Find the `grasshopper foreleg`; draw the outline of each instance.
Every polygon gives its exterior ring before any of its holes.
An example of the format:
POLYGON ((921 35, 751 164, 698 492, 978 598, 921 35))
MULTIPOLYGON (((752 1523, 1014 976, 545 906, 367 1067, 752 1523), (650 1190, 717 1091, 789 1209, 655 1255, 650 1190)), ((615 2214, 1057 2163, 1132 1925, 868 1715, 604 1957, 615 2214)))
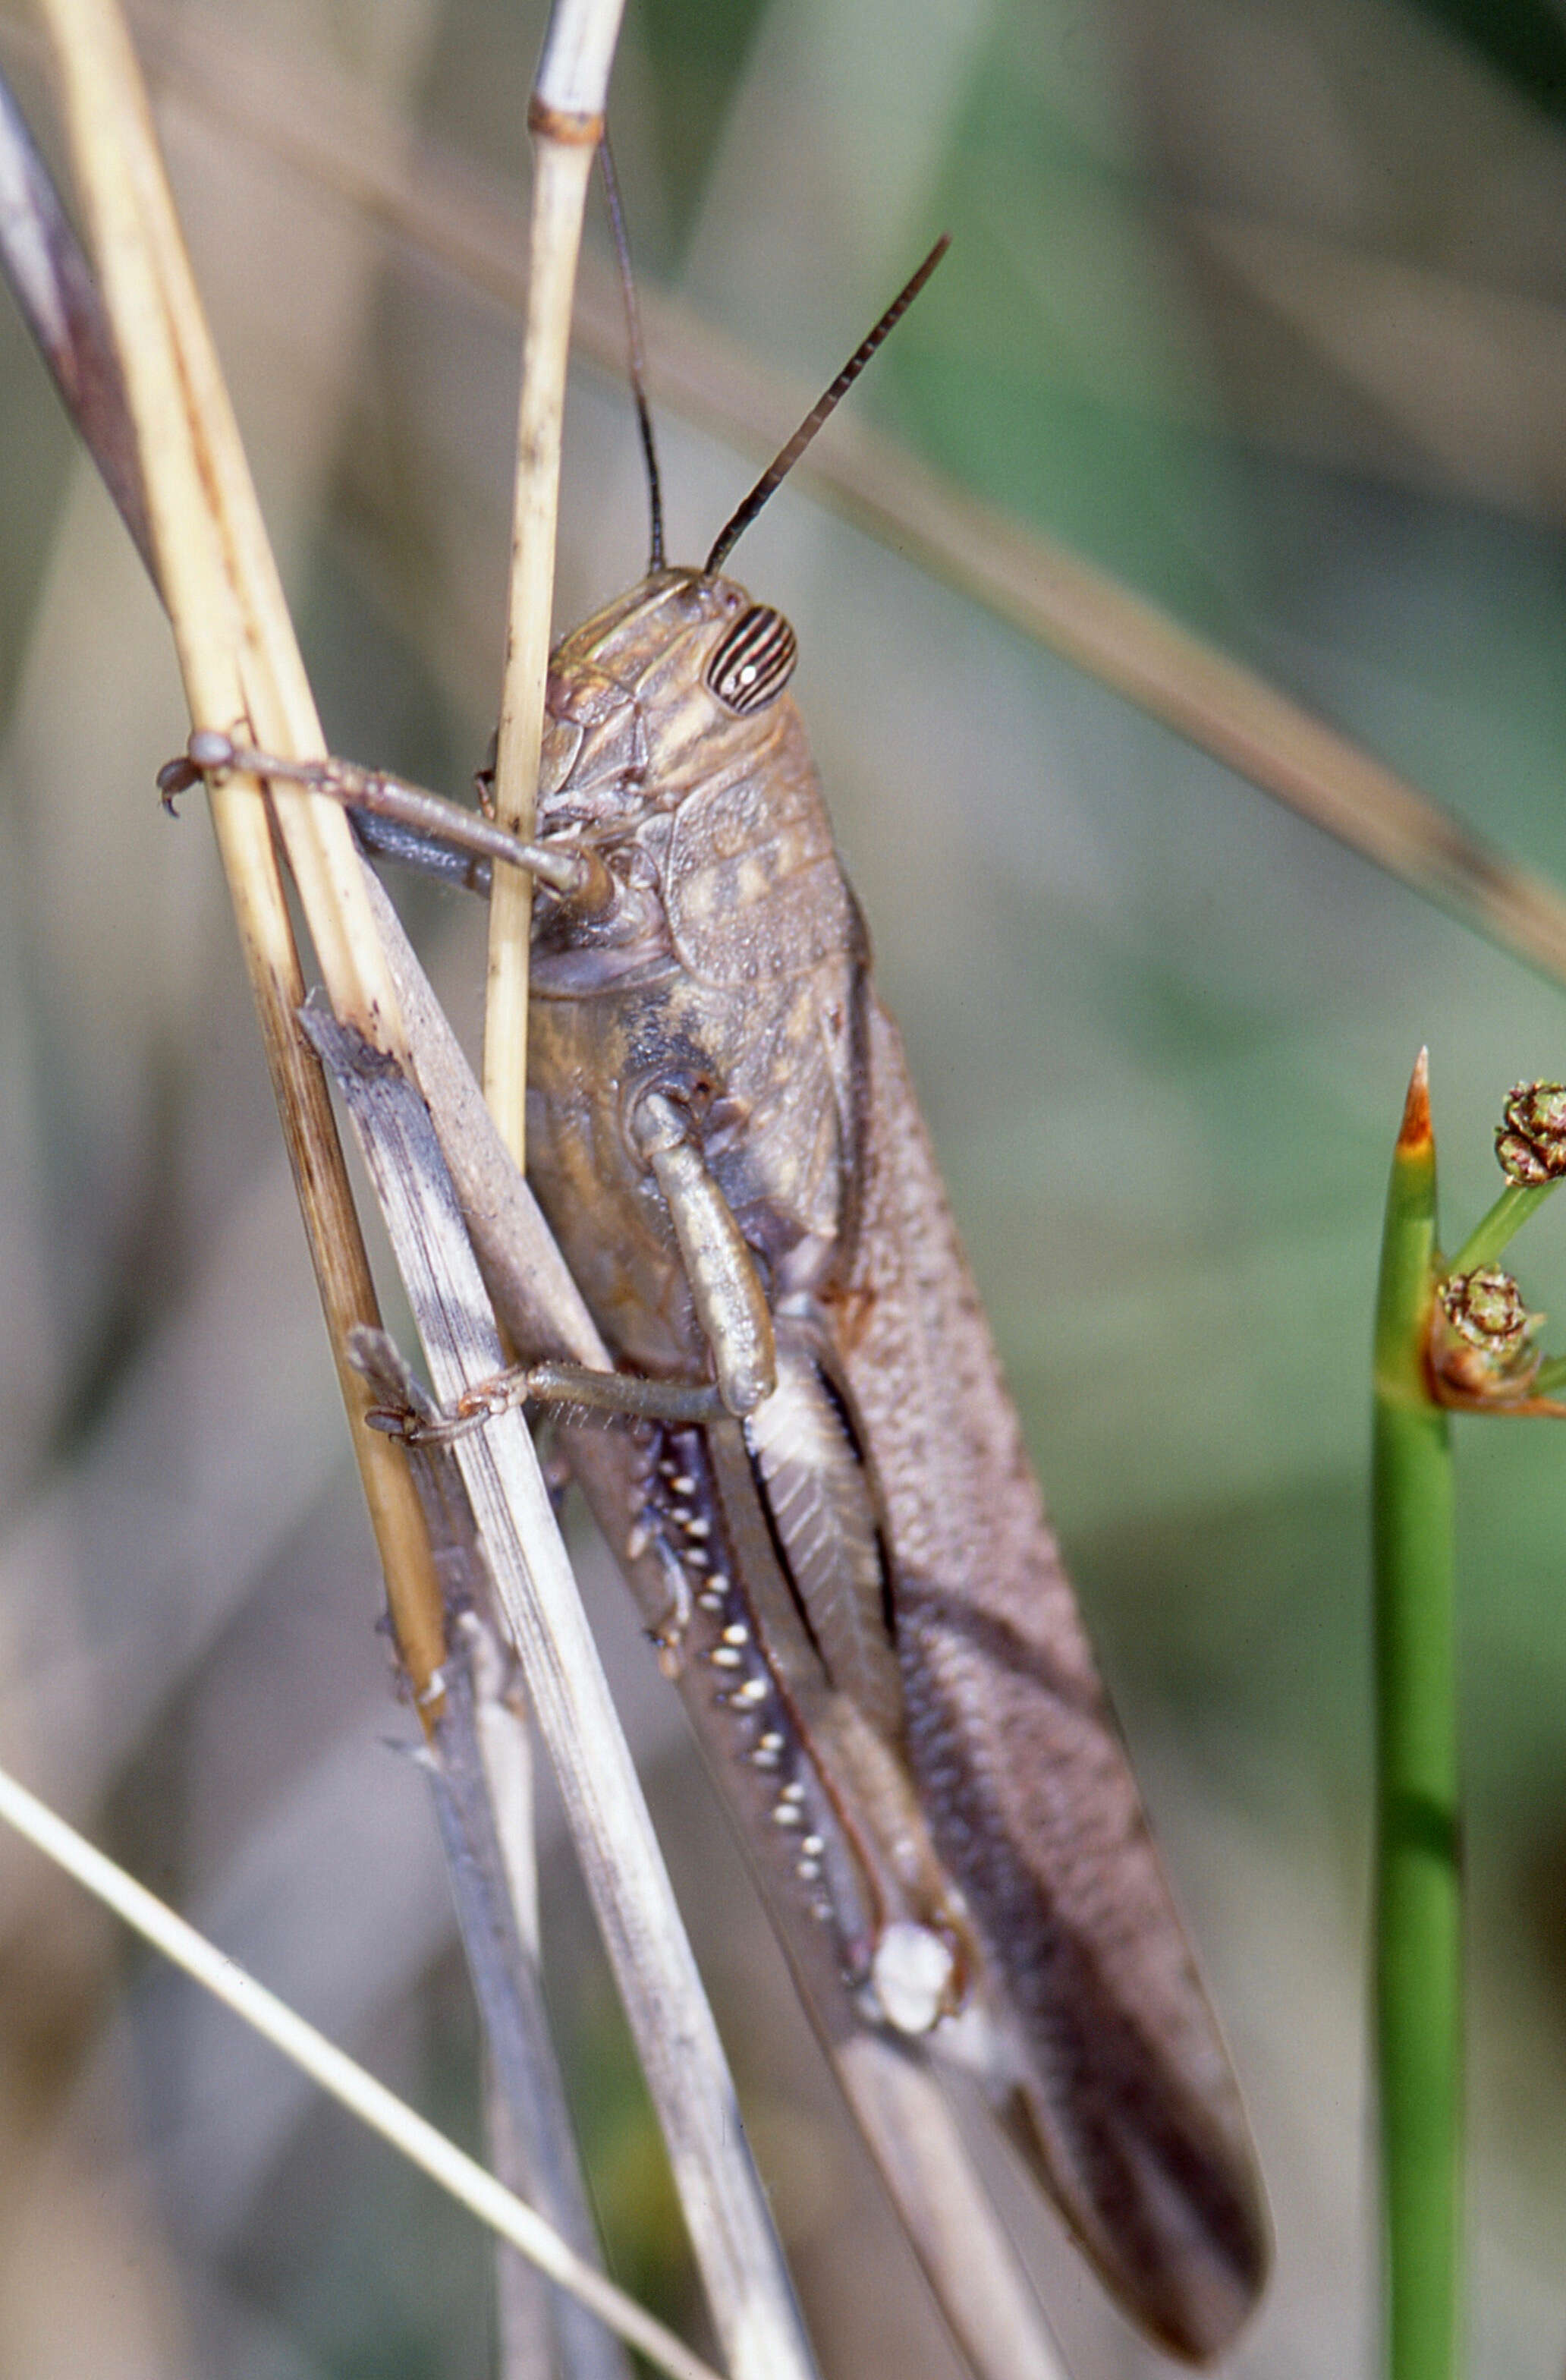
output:
POLYGON ((524 868, 559 897, 588 913, 602 906, 613 897, 613 885, 603 861, 588 849, 523 842, 481 814, 384 772, 335 758, 301 761, 258 750, 218 730, 196 730, 189 738, 186 753, 159 771, 158 784, 165 805, 206 778, 238 771, 272 782, 285 782, 328 796, 359 814, 389 823, 400 835, 395 856, 408 857, 422 844, 524 868))

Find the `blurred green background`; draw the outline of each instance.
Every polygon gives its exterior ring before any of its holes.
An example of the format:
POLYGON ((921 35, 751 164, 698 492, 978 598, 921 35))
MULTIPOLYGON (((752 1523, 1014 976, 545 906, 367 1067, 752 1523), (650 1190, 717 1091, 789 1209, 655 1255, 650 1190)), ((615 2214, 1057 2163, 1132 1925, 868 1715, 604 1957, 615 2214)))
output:
MULTIPOLYGON (((1246 2083, 1272 2192, 1279 2268, 1266 2309, 1232 2367, 1253 2380, 1375 2368, 1363 1913, 1366 1877, 1366 1360, 1382 1187, 1415 1050, 1427 1041, 1449 1245, 1488 1202, 1505 1088, 1566 1070, 1561 995, 953 592, 789 490, 736 557, 798 626, 797 691, 977 1269, 1161 1835, 1246 2083)), ((629 0, 614 128, 633 236, 648 285, 674 290, 787 387, 824 382, 937 232, 951 259, 852 400, 863 416, 989 503, 1062 537, 1404 771, 1509 853, 1566 880, 1566 21, 1549 0, 629 0)), ((157 764, 184 742, 167 639, 121 534, 8 308, 0 305, 0 1755, 438 2118, 473 2133, 473 2039, 414 1730, 391 1700, 371 1556, 200 804, 171 828, 157 813, 157 764)), ((254 0, 139 17, 198 268, 338 747, 458 790, 492 723, 502 638, 516 327, 418 240, 380 228, 358 202, 351 161, 367 140, 424 201, 519 202, 540 12, 477 0, 254 0), (342 169, 306 170, 291 138, 300 126, 340 126, 342 169)), ((0 1843, 0 2373, 461 2380, 489 2368, 487 2251, 465 2222, 310 2099, 226 2020, 144 1965, 28 1856, 0 1843)), ((1541 1425, 1461 1431, 1465 1750, 1472 1889, 1473 2372, 1542 2380, 1566 2365, 1566 1625, 1560 1442, 1541 1425)), ((596 1607, 692 1909, 830 2374, 950 2374, 950 2354, 875 2209, 672 1701, 590 1556, 596 1607)), ((551 1965, 620 2271, 677 2311, 688 2289, 651 2139, 564 1860, 547 1864, 551 1965)), ((577 616, 641 566, 639 477, 623 386, 587 368, 570 409, 558 603, 577 616)), ((662 417, 672 547, 696 557, 762 460, 662 417)), ((1078 2380, 1155 2369, 1038 2219, 1019 2210, 1078 2380)), ((476 1015, 480 920, 427 892, 407 904, 466 1025, 476 1015)), ((1566 1313, 1560 1218, 1551 1213, 1516 1252, 1533 1302, 1566 1313)), ((0 15, 0 55, 48 123, 42 54, 28 21, 0 15)))

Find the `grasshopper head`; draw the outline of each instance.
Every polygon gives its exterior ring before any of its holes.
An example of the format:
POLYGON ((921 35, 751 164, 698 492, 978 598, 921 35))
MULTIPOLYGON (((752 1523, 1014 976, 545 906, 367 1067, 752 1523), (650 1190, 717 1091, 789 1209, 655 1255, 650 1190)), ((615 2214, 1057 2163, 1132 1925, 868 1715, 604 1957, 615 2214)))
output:
POLYGON ((655 570, 564 638, 551 660, 540 794, 541 829, 559 832, 574 825, 590 834, 634 825, 649 812, 674 807, 695 783, 743 759, 791 677, 798 651, 794 631, 781 612, 754 602, 737 582, 697 569, 655 570))

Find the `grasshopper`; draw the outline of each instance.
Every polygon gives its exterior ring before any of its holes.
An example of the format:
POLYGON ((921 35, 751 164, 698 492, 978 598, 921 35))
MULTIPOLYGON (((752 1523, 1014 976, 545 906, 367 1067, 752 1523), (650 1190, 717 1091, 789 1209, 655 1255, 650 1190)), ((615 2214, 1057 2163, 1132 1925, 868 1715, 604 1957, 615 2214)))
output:
MULTIPOLYGON (((716 540, 702 568, 665 565, 655 463, 649 574, 562 639, 551 658, 534 845, 517 854, 536 875, 528 1099, 528 1176, 620 1370, 609 1377, 556 1366, 528 1375, 528 1392, 627 1415, 607 1464, 601 1429, 568 1417, 562 1438, 735 1804, 795 1964, 856 2022, 976 2070, 1043 2185, 1122 2309, 1166 2350, 1201 2362, 1226 2348, 1258 2297, 1269 2254, 1265 2207, 1236 2082, 1166 1884, 956 1234, 894 1025, 874 992, 867 931, 840 863, 790 682, 797 644, 789 622, 723 573, 729 551, 934 268, 940 243, 716 540)), ((385 809, 389 782, 330 762, 310 781, 385 809)), ((282 767, 210 736, 192 740, 189 766, 282 767)), ((484 1416, 487 1389, 455 1425, 484 1416)))

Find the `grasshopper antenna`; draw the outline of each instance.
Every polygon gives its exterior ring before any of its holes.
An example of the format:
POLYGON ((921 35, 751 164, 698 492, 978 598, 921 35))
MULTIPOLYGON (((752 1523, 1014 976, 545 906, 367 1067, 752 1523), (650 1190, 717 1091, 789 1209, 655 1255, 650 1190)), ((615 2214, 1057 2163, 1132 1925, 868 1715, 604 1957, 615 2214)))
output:
POLYGON ((738 540, 749 527, 928 282, 950 245, 950 234, 943 234, 724 526, 713 544, 704 566, 706 575, 716 574, 738 540))
POLYGON ((618 265, 627 326, 630 377, 649 486, 650 521, 649 572, 662 568, 665 559, 661 478, 645 382, 645 358, 640 321, 620 190, 606 134, 599 143, 599 160, 618 265))

